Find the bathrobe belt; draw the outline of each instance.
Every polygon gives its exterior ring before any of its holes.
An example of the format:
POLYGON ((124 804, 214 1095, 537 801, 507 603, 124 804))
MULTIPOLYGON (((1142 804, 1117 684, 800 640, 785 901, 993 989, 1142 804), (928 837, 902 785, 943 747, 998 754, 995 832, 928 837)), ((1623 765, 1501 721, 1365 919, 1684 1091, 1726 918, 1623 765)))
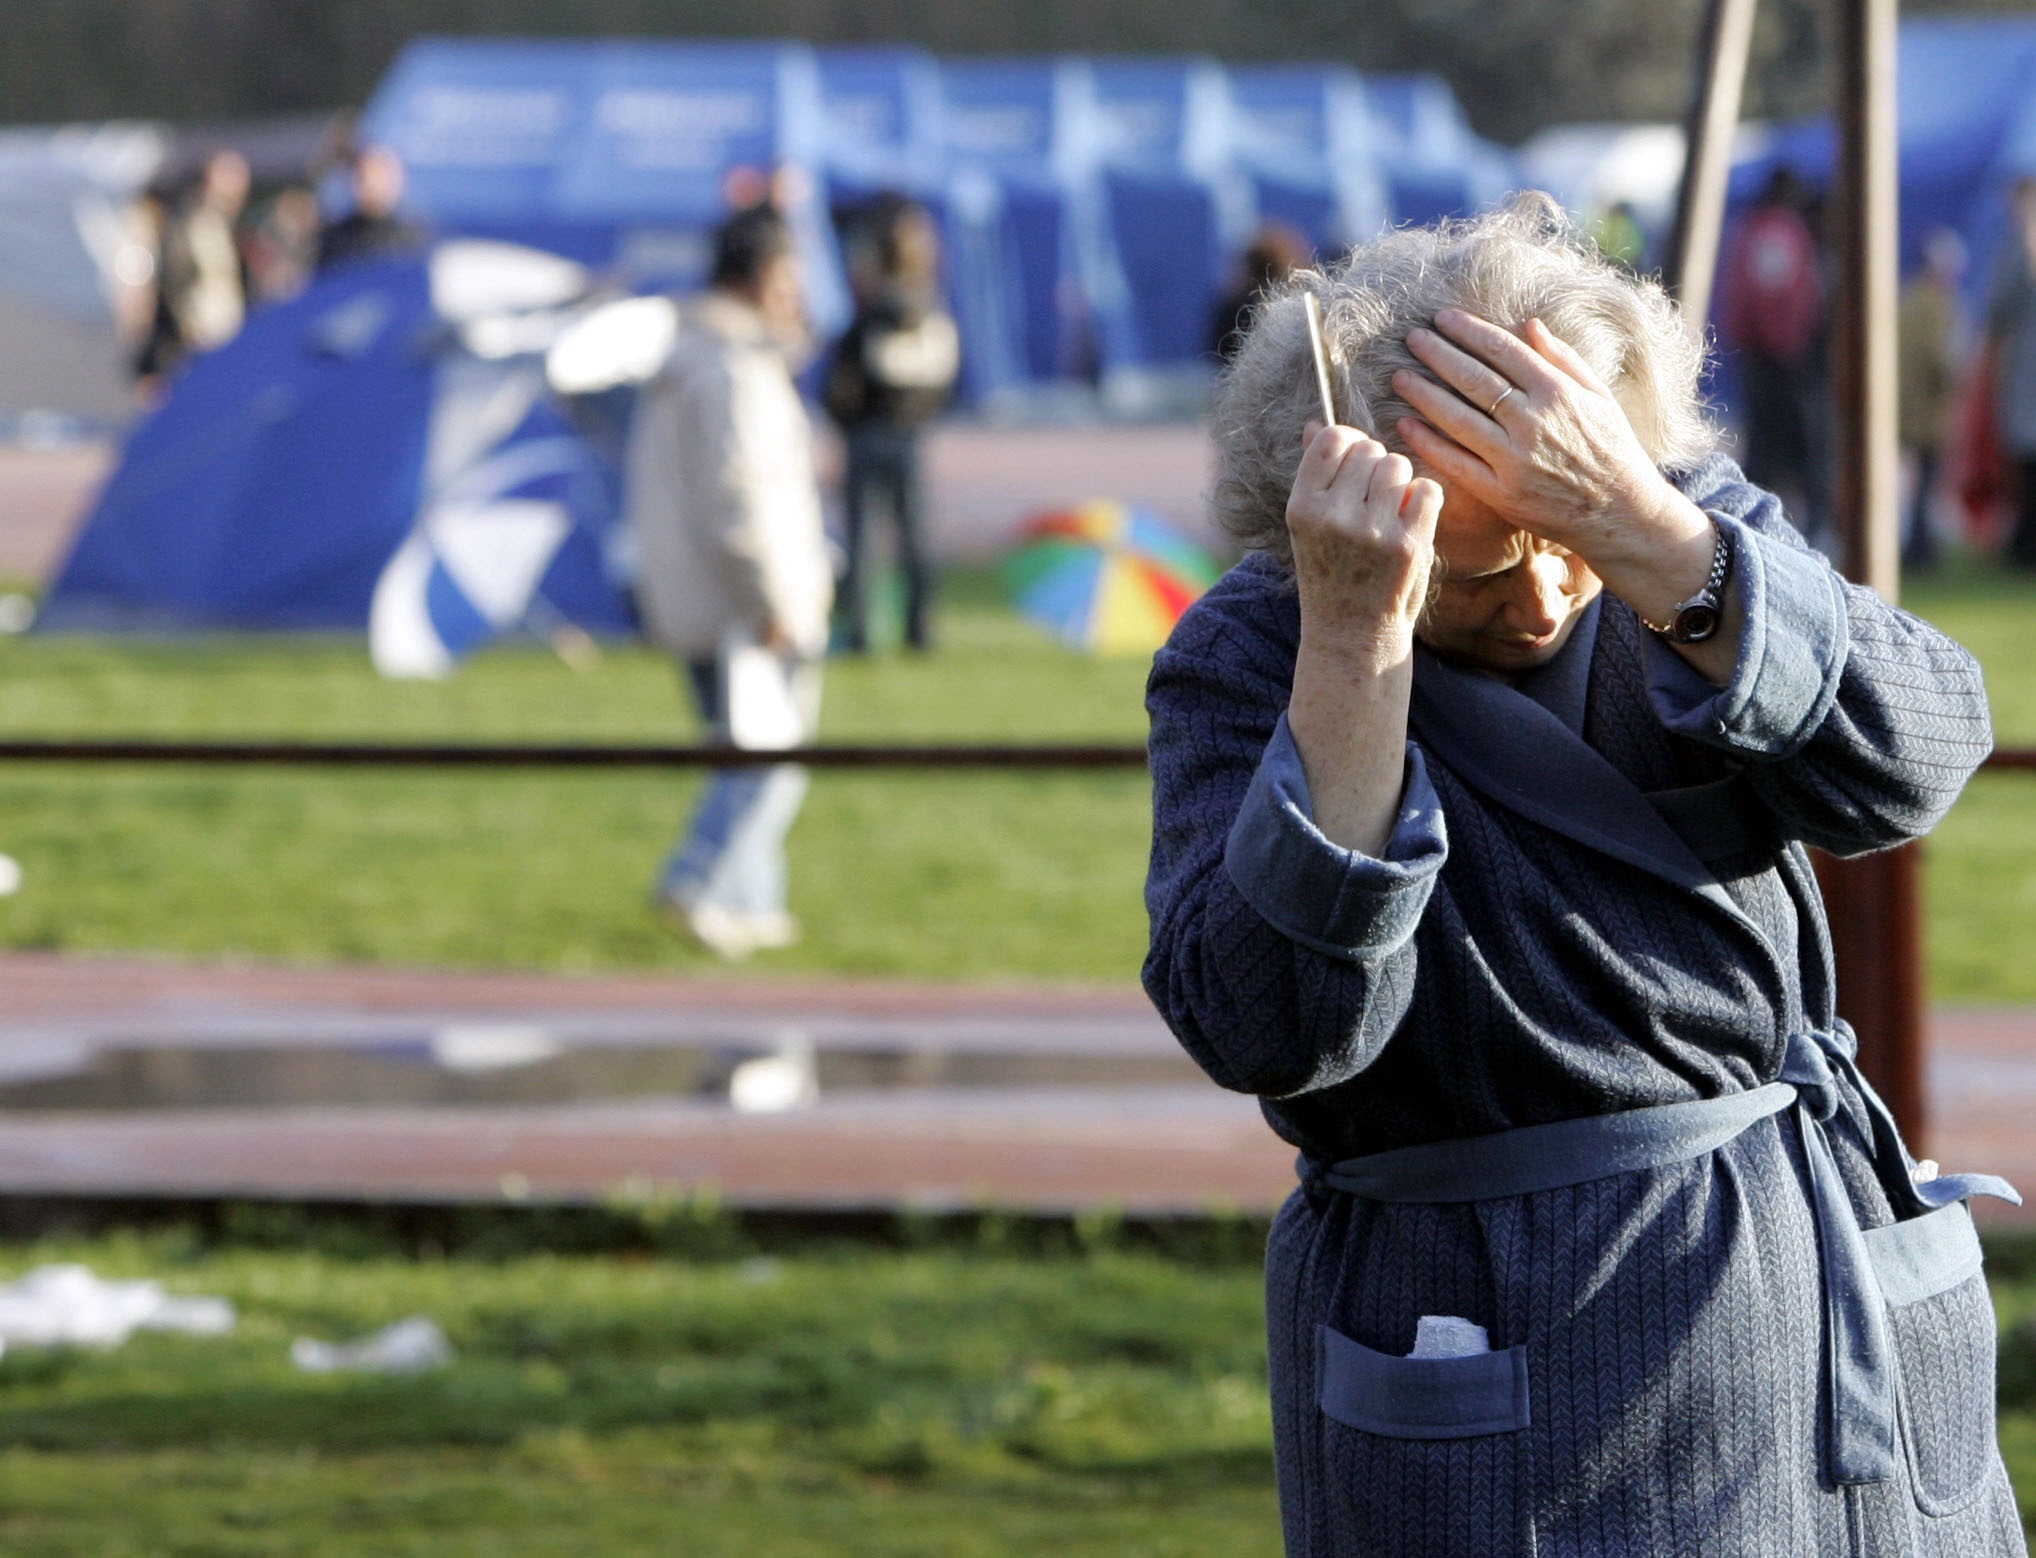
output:
POLYGON ((1886 1308, 1949 1285, 1919 1271, 1919 1263, 1956 1266, 1969 1246, 1971 1272, 1978 1270, 1978 1247, 1963 1209, 1930 1223, 1862 1231, 1826 1135, 1828 1121, 1845 1108, 1868 1141, 1899 1220, 1920 1218, 1977 1194, 2020 1202, 2020 1195, 1999 1176, 1962 1173, 1915 1181, 1893 1117, 1856 1068, 1856 1041, 1841 1021, 1834 1030, 1792 1035, 1778 1081, 1730 1095, 1518 1128, 1479 1137, 1417 1145, 1338 1162, 1310 1177, 1312 1184, 1380 1202, 1462 1203, 1516 1196, 1678 1163, 1712 1153, 1761 1120, 1790 1109, 1803 1147, 1809 1200, 1819 1243, 1823 1302, 1827 1472, 1834 1483, 1878 1483, 1895 1475, 1895 1378, 1886 1308))

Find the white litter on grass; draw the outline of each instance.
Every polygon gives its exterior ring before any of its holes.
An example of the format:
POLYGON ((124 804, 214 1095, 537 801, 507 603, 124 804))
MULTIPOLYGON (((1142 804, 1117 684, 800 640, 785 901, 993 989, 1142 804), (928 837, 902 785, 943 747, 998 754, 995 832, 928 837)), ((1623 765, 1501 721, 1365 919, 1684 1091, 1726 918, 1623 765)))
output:
POLYGON ((455 1353, 439 1326, 429 1318, 411 1317, 349 1343, 327 1343, 303 1336, 294 1341, 291 1350, 292 1361, 301 1369, 315 1373, 350 1371, 408 1374, 423 1372, 451 1364, 455 1353))
POLYGON ((227 1335, 235 1328, 236 1316, 232 1303, 220 1298, 173 1296, 153 1280, 103 1281, 83 1266, 66 1264, 35 1268, 13 1283, 0 1288, 0 1346, 84 1345, 110 1347, 123 1343, 135 1330, 157 1330, 209 1336, 227 1335))
POLYGON ((11 896, 20 890, 23 879, 22 868, 14 857, 0 853, 0 896, 11 896))

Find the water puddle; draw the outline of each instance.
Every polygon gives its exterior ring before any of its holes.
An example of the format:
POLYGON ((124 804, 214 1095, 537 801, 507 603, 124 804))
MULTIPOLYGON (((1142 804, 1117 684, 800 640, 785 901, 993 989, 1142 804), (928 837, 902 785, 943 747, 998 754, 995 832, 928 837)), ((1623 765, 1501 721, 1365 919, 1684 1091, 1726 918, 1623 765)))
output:
POLYGON ((823 1097, 934 1089, 1133 1089, 1190 1085, 1201 1077, 1183 1054, 1096 1054, 872 1044, 817 1046, 794 1032, 772 1042, 564 1044, 535 1029, 474 1027, 362 1042, 238 1042, 223 1046, 99 1042, 71 1069, 0 1079, 0 1109, 101 1111, 321 1107, 554 1107, 575 1103, 665 1100, 716 1102, 747 1112, 771 1112, 808 1105, 823 1097))

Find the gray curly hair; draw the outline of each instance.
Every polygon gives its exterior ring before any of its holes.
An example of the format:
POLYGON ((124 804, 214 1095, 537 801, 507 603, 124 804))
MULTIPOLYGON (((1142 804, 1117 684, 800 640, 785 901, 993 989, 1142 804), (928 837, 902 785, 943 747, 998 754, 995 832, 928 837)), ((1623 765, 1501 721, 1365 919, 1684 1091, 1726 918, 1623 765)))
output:
POLYGON ((1399 417, 1415 414, 1390 388, 1395 369, 1423 370, 1404 338, 1446 308, 1459 307, 1517 332, 1536 316, 1580 353, 1614 391, 1648 454, 1665 470, 1691 465, 1715 448, 1719 436, 1698 391, 1705 343, 1658 284, 1620 271, 1587 241, 1573 237, 1566 213, 1549 195, 1528 191, 1480 216, 1388 232, 1326 268, 1296 270, 1261 302, 1218 394, 1213 417, 1218 469, 1211 499, 1218 522, 1242 547, 1271 554, 1290 569, 1293 557, 1284 514, 1308 419, 1321 417, 1302 297, 1311 292, 1320 300, 1339 415, 1397 452, 1408 453, 1395 428, 1399 417))

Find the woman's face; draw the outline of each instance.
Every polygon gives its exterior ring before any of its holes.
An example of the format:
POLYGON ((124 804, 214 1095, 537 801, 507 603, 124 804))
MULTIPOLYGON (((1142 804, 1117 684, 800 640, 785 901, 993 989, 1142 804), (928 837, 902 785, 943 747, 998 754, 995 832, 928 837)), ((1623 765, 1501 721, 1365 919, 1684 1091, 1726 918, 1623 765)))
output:
POLYGON ((1466 493, 1448 489, 1437 525, 1435 547, 1441 567, 1439 581, 1417 628, 1418 639, 1437 654, 1475 669, 1515 675, 1546 663, 1559 652, 1576 622, 1603 585, 1581 560, 1514 527, 1466 493))

